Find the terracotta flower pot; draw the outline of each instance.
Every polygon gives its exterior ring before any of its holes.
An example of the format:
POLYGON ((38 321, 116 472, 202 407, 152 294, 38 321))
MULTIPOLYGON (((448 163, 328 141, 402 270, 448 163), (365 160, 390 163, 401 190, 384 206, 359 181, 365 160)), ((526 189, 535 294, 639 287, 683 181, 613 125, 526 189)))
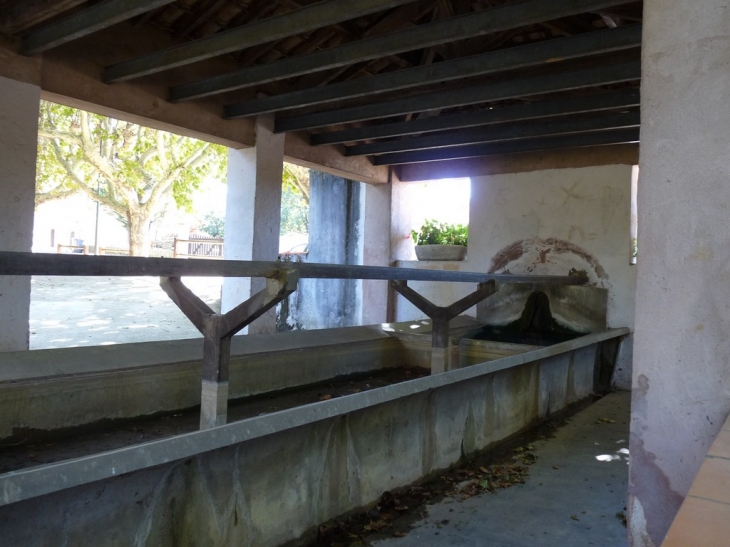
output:
POLYGON ((467 247, 462 245, 418 245, 415 247, 416 255, 419 261, 463 261, 466 257, 467 247))

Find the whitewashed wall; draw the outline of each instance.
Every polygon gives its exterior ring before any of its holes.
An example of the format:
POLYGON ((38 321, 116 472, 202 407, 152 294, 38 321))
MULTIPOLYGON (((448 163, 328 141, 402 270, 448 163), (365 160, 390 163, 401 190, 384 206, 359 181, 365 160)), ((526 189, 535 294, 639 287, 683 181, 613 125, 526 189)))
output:
MULTIPOLYGON (((608 327, 634 326, 635 266, 630 265, 631 244, 630 229, 632 165, 614 165, 573 169, 558 169, 478 177, 472 178, 468 261, 448 267, 466 271, 523 274, 544 274, 567 275, 571 269, 586 270, 593 285, 609 290, 608 313, 608 327)), ((473 288, 465 286, 443 288, 419 283, 424 293, 444 305, 468 293, 473 288)), ((615 380, 617 386, 628 389, 631 382, 631 339, 623 345, 615 380)), ((408 320, 419 318, 423 315, 399 297, 396 306, 396 320, 408 320)), ((399 199, 415 199, 405 191, 403 196, 394 196, 394 212, 399 199)), ((414 263, 404 261, 397 264, 404 267, 413 267, 414 263)), ((396 228, 400 224, 395 218, 392 225, 396 228)), ((410 258, 402 255, 395 258, 410 258)))

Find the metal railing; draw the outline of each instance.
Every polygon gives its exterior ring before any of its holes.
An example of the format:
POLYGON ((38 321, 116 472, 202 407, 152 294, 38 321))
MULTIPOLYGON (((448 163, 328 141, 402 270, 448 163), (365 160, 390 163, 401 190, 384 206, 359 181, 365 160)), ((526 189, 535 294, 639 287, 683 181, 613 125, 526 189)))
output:
POLYGON ((296 291, 299 278, 390 280, 392 288, 401 294, 432 319, 432 373, 450 370, 448 346, 450 319, 498 291, 497 282, 577 285, 586 283, 584 278, 565 276, 496 274, 367 266, 287 262, 216 260, 191 260, 114 256, 85 256, 0 252, 0 275, 91 276, 159 276, 161 287, 204 337, 200 428, 205 429, 225 424, 227 419, 228 377, 231 337, 296 291), (216 313, 180 281, 182 276, 258 277, 267 278, 267 286, 225 314, 216 313), (478 283, 477 290, 449 306, 437 306, 408 287, 408 281, 432 281, 478 283))

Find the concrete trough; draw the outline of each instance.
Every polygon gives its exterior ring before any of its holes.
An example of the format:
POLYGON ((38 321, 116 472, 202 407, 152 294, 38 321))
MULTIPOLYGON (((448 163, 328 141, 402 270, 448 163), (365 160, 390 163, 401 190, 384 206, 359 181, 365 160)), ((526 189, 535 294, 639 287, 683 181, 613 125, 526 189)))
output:
MULTIPOLYGON (((56 545, 155 546, 231 545, 274 546, 311 539, 320 523, 375 502, 383 492, 415 483, 432 473, 452 465, 473 452, 489 448, 574 403, 606 388, 619 340, 629 332, 626 328, 593 333, 573 340, 369 391, 243 420, 218 427, 58 463, 34 467, 0 475, 0 517, 5 545, 39 546, 56 545)), ((397 338, 379 332, 395 342, 392 352, 402 355, 402 345, 397 338)))

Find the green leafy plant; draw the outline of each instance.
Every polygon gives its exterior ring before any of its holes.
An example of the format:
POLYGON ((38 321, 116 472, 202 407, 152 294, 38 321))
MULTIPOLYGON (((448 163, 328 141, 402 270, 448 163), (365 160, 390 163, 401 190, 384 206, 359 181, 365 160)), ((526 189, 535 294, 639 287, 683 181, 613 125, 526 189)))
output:
POLYGON ((416 245, 461 245, 466 246, 468 238, 468 226, 460 224, 448 224, 439 222, 435 220, 426 220, 419 231, 412 230, 411 235, 416 245))

